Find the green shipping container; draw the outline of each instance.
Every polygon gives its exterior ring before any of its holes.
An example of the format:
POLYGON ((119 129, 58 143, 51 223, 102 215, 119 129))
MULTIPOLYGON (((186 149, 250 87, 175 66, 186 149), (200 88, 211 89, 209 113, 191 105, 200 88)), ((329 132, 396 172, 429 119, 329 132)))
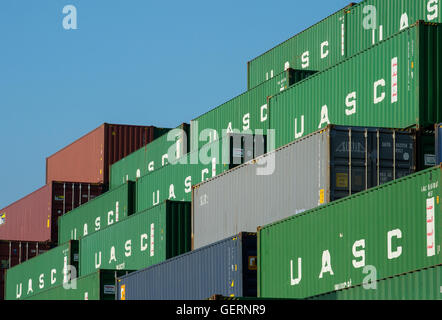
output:
POLYGON ((136 184, 129 180, 128 182, 116 189, 109 191, 60 217, 58 222, 59 230, 59 243, 63 243, 72 240, 78 240, 87 235, 98 231, 104 227, 125 219, 136 211, 135 190, 136 184))
POLYGON ((247 63, 247 77, 248 89, 250 90, 263 83, 272 80, 273 76, 280 73, 288 68, 303 70, 312 70, 321 71, 335 64, 346 57, 345 46, 346 13, 351 5, 338 11, 327 18, 296 35, 247 63))
POLYGON ((389 37, 420 20, 437 23, 442 22, 440 0, 366 0, 356 4, 352 4, 346 7, 252 60, 248 62, 248 90, 272 78, 272 74, 278 74, 288 67, 296 69, 301 69, 322 71, 363 50, 389 37))
POLYGON ((174 156, 179 157, 187 153, 190 139, 189 124, 183 123, 178 127, 168 132, 145 146, 119 161, 111 166, 111 175, 110 188, 114 189, 129 181, 136 181, 136 179, 162 167, 167 164, 169 150, 173 150, 175 152, 174 156))
POLYGON ((309 298, 309 300, 442 300, 442 265, 407 273, 397 276, 376 281, 373 283, 367 283, 365 285, 360 285, 309 298))
POLYGON ((374 280, 382 279, 441 264, 442 260, 441 248, 442 238, 442 211, 440 203, 441 191, 441 173, 442 167, 438 166, 334 202, 261 228, 258 233, 258 297, 279 298, 305 298, 361 284, 369 277, 374 280))
POLYGON ((227 136, 202 147, 199 151, 195 151, 187 154, 176 161, 144 176, 137 180, 136 185, 137 210, 142 211, 158 204, 166 200, 191 201, 192 186, 209 179, 232 168, 230 161, 230 144, 227 136))
POLYGON ((442 32, 441 25, 425 24, 421 22, 331 68, 316 74, 275 96, 270 99, 270 128, 275 130, 275 147, 280 147, 326 126, 331 123, 347 126, 363 126, 401 128, 434 126, 434 123, 441 121, 442 99, 442 32))
POLYGON ((286 89, 292 85, 306 78, 315 73, 315 71, 308 71, 288 69, 277 75, 270 81, 268 81, 238 96, 191 121, 191 151, 199 150, 202 146, 218 139, 223 136, 223 129, 226 133, 237 132, 247 132, 247 130, 253 130, 252 134, 258 129, 263 130, 267 128, 268 108, 267 102, 270 97, 286 89))
POLYGON ((62 285, 44 291, 38 294, 31 296, 28 300, 74 300, 115 300, 115 295, 116 281, 117 277, 123 276, 129 273, 129 271, 103 270, 97 270, 99 271, 86 276, 77 278, 75 283, 76 287, 74 288, 66 288, 62 285))
POLYGON ((190 202, 166 201, 146 211, 140 212, 125 220, 103 229, 80 240, 80 275, 84 276, 99 270, 137 270, 145 268, 189 251, 191 247, 191 219, 190 212, 191 206, 190 202))
POLYGON ((358 4, 351 7, 346 14, 346 48, 347 56, 351 56, 373 45, 416 23, 419 20, 435 23, 442 23, 441 10, 442 4, 440 0, 365 0, 358 4))
POLYGON ((76 278, 78 267, 78 241, 70 241, 35 257, 7 270, 5 284, 5 300, 16 300, 28 298, 46 290, 69 282, 69 277, 76 278))

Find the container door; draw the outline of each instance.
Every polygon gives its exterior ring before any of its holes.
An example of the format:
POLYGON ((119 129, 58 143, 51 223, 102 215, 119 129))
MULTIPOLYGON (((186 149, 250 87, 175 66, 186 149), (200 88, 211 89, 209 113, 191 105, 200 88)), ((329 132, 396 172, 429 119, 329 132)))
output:
POLYGON ((373 150, 372 165, 375 169, 373 179, 376 183, 370 187, 377 186, 408 175, 415 172, 415 143, 412 134, 405 132, 397 132, 390 130, 378 130, 373 138, 373 150))
POLYGON ((394 151, 393 148, 393 134, 384 132, 377 131, 377 135, 375 140, 376 156, 374 164, 376 168, 374 177, 375 185, 376 186, 386 183, 394 179, 393 160, 394 151))
POLYGON ((416 158, 415 141, 412 134, 404 132, 396 133, 396 144, 395 148, 396 154, 396 171, 395 178, 397 179, 413 174, 416 170, 416 158))
POLYGON ((265 135, 241 134, 232 134, 228 136, 229 163, 229 170, 239 165, 247 162, 265 153, 266 149, 266 139, 265 135))
POLYGON ((330 184, 331 188, 330 197, 331 201, 337 200, 358 192, 365 190, 367 185, 368 168, 366 164, 368 155, 367 148, 368 140, 364 129, 354 129, 332 128, 330 134, 330 184))

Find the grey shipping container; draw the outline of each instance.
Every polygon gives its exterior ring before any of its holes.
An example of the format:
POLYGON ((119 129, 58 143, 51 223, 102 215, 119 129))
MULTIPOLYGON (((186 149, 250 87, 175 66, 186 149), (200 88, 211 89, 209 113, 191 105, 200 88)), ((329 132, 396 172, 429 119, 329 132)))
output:
POLYGON ((257 282, 256 245, 257 241, 255 233, 239 233, 239 234, 197 250, 175 257, 164 262, 119 278, 117 282, 118 288, 117 292, 119 300, 202 300, 215 294, 233 297, 256 297, 257 291, 257 282))
POLYGON ((265 225, 313 208, 387 182, 416 172, 416 131, 377 128, 346 127, 330 125, 323 129, 303 138, 193 187, 192 216, 192 248, 196 249, 242 231, 255 232, 259 226, 265 225))

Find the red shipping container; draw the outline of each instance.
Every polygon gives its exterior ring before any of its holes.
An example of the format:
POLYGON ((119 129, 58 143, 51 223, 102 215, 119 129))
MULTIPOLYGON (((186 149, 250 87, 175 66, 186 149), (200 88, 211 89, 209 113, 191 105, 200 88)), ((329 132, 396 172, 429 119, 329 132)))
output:
POLYGON ((51 245, 47 243, 29 242, 4 241, 0 241, 0 300, 4 300, 4 282, 5 278, 6 270, 47 251, 51 249, 51 245))
POLYGON ((58 238, 58 217, 85 203, 106 191, 104 186, 99 184, 64 182, 52 182, 1 210, 0 211, 0 240, 21 241, 46 242, 51 242, 56 243, 58 238))
POLYGON ((140 126, 109 124, 105 123, 99 127, 52 155, 46 159, 46 183, 53 181, 78 181, 108 184, 110 166, 128 155, 144 146, 165 133, 170 129, 157 128, 152 126, 140 126))

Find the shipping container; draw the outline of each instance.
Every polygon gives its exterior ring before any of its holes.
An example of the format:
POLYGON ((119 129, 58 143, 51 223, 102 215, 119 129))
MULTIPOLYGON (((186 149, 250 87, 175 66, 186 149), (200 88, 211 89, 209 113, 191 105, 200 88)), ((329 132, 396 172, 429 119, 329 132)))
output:
POLYGON ((0 268, 7 269, 19 264, 36 256, 45 252, 51 248, 50 244, 46 242, 32 242, 10 241, 0 240, 0 268))
POLYGON ((190 250, 190 202, 166 201, 146 211, 135 214, 124 220, 85 237, 80 240, 80 275, 84 276, 94 272, 98 269, 107 270, 138 270, 163 261, 190 250))
POLYGON ((388 1, 382 0, 366 0, 351 7, 346 14, 346 46, 347 56, 353 55, 385 39, 415 23, 416 21, 421 20, 433 23, 438 23, 442 22, 441 11, 441 4, 439 0, 392 0, 388 1))
POLYGON ((436 23, 442 22, 441 9, 441 3, 437 0, 366 0, 357 4, 353 3, 314 25, 252 60, 247 63, 248 85, 248 90, 272 78, 273 74, 278 74, 288 67, 299 69, 322 71, 361 51, 367 49, 373 45, 393 35, 419 20, 436 23))
POLYGON ((442 124, 436 124, 435 127, 435 132, 436 136, 435 141, 436 163, 438 164, 442 163, 442 124))
POLYGON ((132 214, 136 212, 135 191, 135 182, 129 181, 119 187, 107 192, 87 203, 73 210, 59 218, 59 243, 64 243, 70 240, 78 240, 87 235, 98 231, 102 228, 124 220, 132 214))
POLYGON ((24 299, 53 287, 63 284, 70 285, 70 279, 75 279, 78 275, 78 241, 70 241, 24 262, 16 266, 11 268, 6 271, 5 289, 5 300, 15 300, 24 299))
POLYGON ((89 275, 75 279, 76 288, 65 287, 62 285, 46 290, 38 294, 29 297, 27 300, 37 300, 41 301, 46 300, 55 300, 59 301, 64 300, 115 300, 116 294, 116 284, 117 278, 129 274, 129 271, 115 270, 98 270, 98 271, 89 275))
POLYGON ((150 126, 141 126, 110 124, 104 123, 104 124, 52 155, 46 159, 46 183, 53 181, 78 181, 94 183, 102 183, 108 185, 109 181, 110 166, 168 131, 169 129, 158 128, 150 126))
POLYGON ((130 274, 118 279, 118 288, 117 292, 119 300, 202 300, 215 294, 230 296, 256 297, 256 233, 241 233, 205 247, 176 257, 142 270, 130 274))
POLYGON ((58 218, 64 214, 96 197, 100 195, 105 191, 105 187, 100 184, 96 184, 72 182, 52 182, 8 206, 0 211, 0 240, 39 242, 50 242, 57 243, 58 237, 58 218))
MULTIPOLYGON (((270 99, 270 129, 273 129, 275 144, 277 148, 326 126, 330 123, 348 126, 365 126, 401 128, 434 126, 441 118, 442 68, 442 32, 441 25, 427 24, 420 22, 415 25, 331 68, 311 76, 270 99)), ((267 139, 272 138, 267 133, 267 139)))
POLYGON ((415 271, 376 281, 372 283, 367 282, 363 284, 344 289, 339 290, 309 298, 309 300, 442 300, 442 265, 438 265, 433 267, 415 271))
POLYGON ((171 151, 175 152, 174 156, 178 158, 187 153, 188 153, 188 149, 190 136, 190 126, 184 122, 178 127, 170 131, 122 159, 111 166, 110 188, 113 189, 123 184, 127 181, 133 181, 167 164, 168 154, 171 151))
POLYGON ((240 134, 229 134, 219 139, 204 146, 198 151, 191 152, 178 159, 171 160, 169 164, 144 176, 137 180, 136 187, 137 211, 141 211, 156 205, 165 200, 191 201, 192 185, 197 184, 265 153, 266 147, 266 141, 265 136, 260 135, 240 134))
POLYGON ((296 213, 302 212, 416 172, 416 131, 379 128, 347 127, 329 125, 325 128, 279 149, 194 186, 192 202, 192 248, 196 249, 241 231, 256 232, 258 227, 289 217, 296 213))
POLYGON ((314 70, 321 71, 335 64, 346 57, 345 44, 346 14, 354 3, 351 4, 303 31, 252 60, 247 63, 247 79, 248 89, 250 90, 261 84, 271 80, 277 74, 289 68, 304 70, 314 70))
POLYGON ((274 77, 271 81, 266 82, 238 96, 191 121, 191 151, 195 151, 201 149, 205 144, 210 143, 219 139, 227 133, 260 133, 255 130, 262 130, 267 129, 267 122, 264 120, 268 118, 268 100, 271 96, 276 94, 299 82, 315 73, 315 71, 306 71, 289 69, 274 77), (249 129, 254 131, 247 132, 249 129))
POLYGON ((442 212, 440 203, 441 191, 441 165, 388 183, 380 186, 291 217, 260 228, 258 232, 258 297, 281 298, 305 298, 361 284, 367 276, 374 280, 382 279, 441 264, 442 258, 440 250, 442 235, 438 232, 442 226, 442 212))
POLYGON ((32 242, 10 241, 0 240, 0 300, 4 300, 4 280, 6 269, 13 267, 36 256, 45 252, 51 248, 50 244, 46 243, 32 242))

